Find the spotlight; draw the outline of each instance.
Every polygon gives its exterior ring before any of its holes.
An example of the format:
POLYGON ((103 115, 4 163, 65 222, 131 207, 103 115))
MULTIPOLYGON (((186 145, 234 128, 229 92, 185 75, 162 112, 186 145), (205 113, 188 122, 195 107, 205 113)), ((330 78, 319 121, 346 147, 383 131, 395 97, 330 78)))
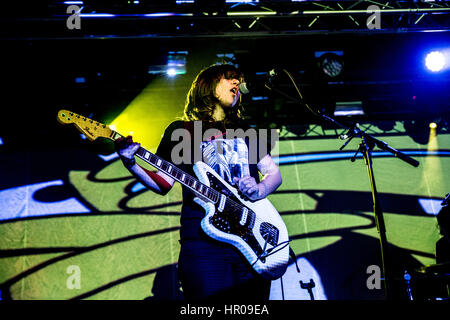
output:
POLYGON ((446 63, 446 61, 445 57, 443 53, 439 51, 434 51, 432 52, 431 52, 426 56, 425 61, 426 66, 429 70, 433 72, 437 72, 441 71, 444 67, 446 63))
POLYGON ((333 51, 331 52, 315 52, 315 57, 319 59, 319 66, 322 72, 329 77, 332 78, 336 77, 342 73, 344 63, 343 62, 343 51, 333 51))
POLYGON ((170 77, 173 77, 177 75, 181 75, 186 74, 186 63, 188 52, 186 51, 169 51, 167 57, 167 64, 163 65, 150 65, 148 69, 148 74, 165 74, 170 77))
POLYGON ((437 124, 435 122, 431 122, 429 125, 430 129, 436 129, 437 128, 437 124))
POLYGON ((168 76, 172 77, 176 75, 186 74, 186 63, 188 51, 170 51, 168 54, 167 70, 166 72, 168 76))
POLYGON ((177 73, 177 72, 175 68, 170 68, 167 70, 167 74, 169 77, 173 77, 178 74, 177 73))

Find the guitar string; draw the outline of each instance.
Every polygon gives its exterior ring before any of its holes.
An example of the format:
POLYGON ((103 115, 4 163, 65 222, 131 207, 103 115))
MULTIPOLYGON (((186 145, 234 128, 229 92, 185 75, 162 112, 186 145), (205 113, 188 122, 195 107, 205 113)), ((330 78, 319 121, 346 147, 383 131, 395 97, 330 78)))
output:
MULTIPOLYGON (((151 153, 148 159, 154 166, 155 165, 167 173, 172 175, 188 185, 190 187, 210 200, 216 203, 219 201, 221 193, 214 189, 205 185, 200 182, 200 184, 205 191, 205 192, 197 190, 192 186, 196 179, 185 173, 180 169, 164 160, 151 153), (157 164, 159 159, 162 161, 160 165, 157 164), (215 199, 211 199, 210 192, 214 198, 215 199), (169 168, 172 168, 171 172, 169 173, 169 168), (184 173, 185 176, 184 179, 182 178, 184 173)), ((260 232, 270 236, 272 239, 277 238, 277 231, 273 230, 270 226, 265 225, 263 220, 256 215, 251 209, 250 212, 253 212, 254 220, 260 224, 260 232)), ((242 214, 244 207, 227 197, 226 203, 233 209, 239 213, 233 212, 235 214, 242 214)), ((148 152, 144 148, 140 148, 138 154, 145 159, 147 159, 144 155, 144 152, 148 152)))
MULTIPOLYGON (((216 203, 219 201, 221 193, 211 187, 209 187, 204 184, 200 182, 198 183, 204 187, 201 188, 206 190, 206 194, 201 191, 197 190, 192 186, 193 182, 198 180, 189 175, 185 173, 180 169, 164 160, 151 153, 148 159, 141 153, 148 151, 141 147, 139 150, 138 154, 145 159, 149 161, 154 165, 177 178, 182 180, 183 173, 185 175, 184 182, 190 187, 210 200, 216 203), (211 193, 216 199, 210 199, 209 193, 211 193), (162 161, 161 165, 157 165, 158 160, 162 161), (166 169, 162 169, 164 164, 168 168, 166 169), (168 170, 171 166, 172 171, 169 173, 168 170)), ((254 213, 255 221, 261 224, 261 229, 272 236, 272 238, 276 236, 276 232, 270 227, 263 224, 265 221, 260 218, 252 211, 247 208, 249 211, 254 213)), ((227 197, 226 203, 230 206, 235 210, 242 214, 243 209, 246 207, 239 204, 227 197)))
MULTIPOLYGON (((205 188, 206 192, 204 193, 198 190, 194 189, 195 190, 210 200, 217 203, 219 201, 221 193, 216 190, 201 183, 200 184, 205 188), (211 193, 216 199, 211 199, 208 194, 211 193)), ((173 175, 181 180, 183 173, 185 176, 184 181, 190 188, 192 183, 197 180, 192 177, 176 167, 172 166, 173 168, 173 175)), ((258 217, 254 212, 250 210, 250 212, 253 212, 255 221, 261 224, 261 230, 267 233, 273 238, 276 236, 276 232, 270 227, 263 224, 265 221, 258 217)), ((242 212, 245 207, 235 202, 227 197, 226 203, 230 207, 242 215, 242 212)), ((167 162, 161 164, 160 168, 166 171, 168 170, 162 168, 164 164, 167 166, 167 162)))

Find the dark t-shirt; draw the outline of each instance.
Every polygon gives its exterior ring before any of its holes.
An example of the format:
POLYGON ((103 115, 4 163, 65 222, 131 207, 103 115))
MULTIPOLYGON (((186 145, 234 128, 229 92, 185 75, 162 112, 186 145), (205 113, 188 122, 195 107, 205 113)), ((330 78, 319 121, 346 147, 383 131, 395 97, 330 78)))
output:
MULTIPOLYGON (((239 127, 225 129, 220 123, 206 123, 199 121, 191 122, 173 121, 166 129, 156 152, 158 156, 172 163, 189 175, 196 177, 192 167, 196 161, 203 161, 216 171, 224 180, 233 185, 233 177, 241 178, 249 174, 259 182, 259 176, 257 164, 265 155, 269 154, 271 149, 270 138, 266 131, 259 131, 244 124, 240 124, 239 127)), ((190 239, 204 239, 205 235, 201 229, 200 222, 205 214, 204 209, 193 201, 195 194, 183 185, 183 201, 181 213, 181 227, 180 234, 181 240, 190 239)))

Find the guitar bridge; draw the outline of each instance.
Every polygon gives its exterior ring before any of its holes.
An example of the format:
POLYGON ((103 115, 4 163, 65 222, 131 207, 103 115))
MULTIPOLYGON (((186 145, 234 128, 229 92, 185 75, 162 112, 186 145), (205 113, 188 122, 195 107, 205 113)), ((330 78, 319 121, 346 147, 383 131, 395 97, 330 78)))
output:
POLYGON ((279 231, 276 227, 269 223, 265 222, 262 222, 260 226, 260 233, 261 235, 270 245, 275 246, 278 244, 279 235, 279 231))

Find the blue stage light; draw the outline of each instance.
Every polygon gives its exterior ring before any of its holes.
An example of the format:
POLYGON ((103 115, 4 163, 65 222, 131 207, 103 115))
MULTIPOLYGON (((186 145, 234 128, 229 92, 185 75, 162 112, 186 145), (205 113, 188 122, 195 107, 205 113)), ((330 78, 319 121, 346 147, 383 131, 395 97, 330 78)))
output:
POLYGON ((427 54, 425 61, 426 66, 429 70, 433 72, 437 72, 442 71, 446 64, 446 60, 445 57, 443 53, 439 51, 434 51, 427 54))

